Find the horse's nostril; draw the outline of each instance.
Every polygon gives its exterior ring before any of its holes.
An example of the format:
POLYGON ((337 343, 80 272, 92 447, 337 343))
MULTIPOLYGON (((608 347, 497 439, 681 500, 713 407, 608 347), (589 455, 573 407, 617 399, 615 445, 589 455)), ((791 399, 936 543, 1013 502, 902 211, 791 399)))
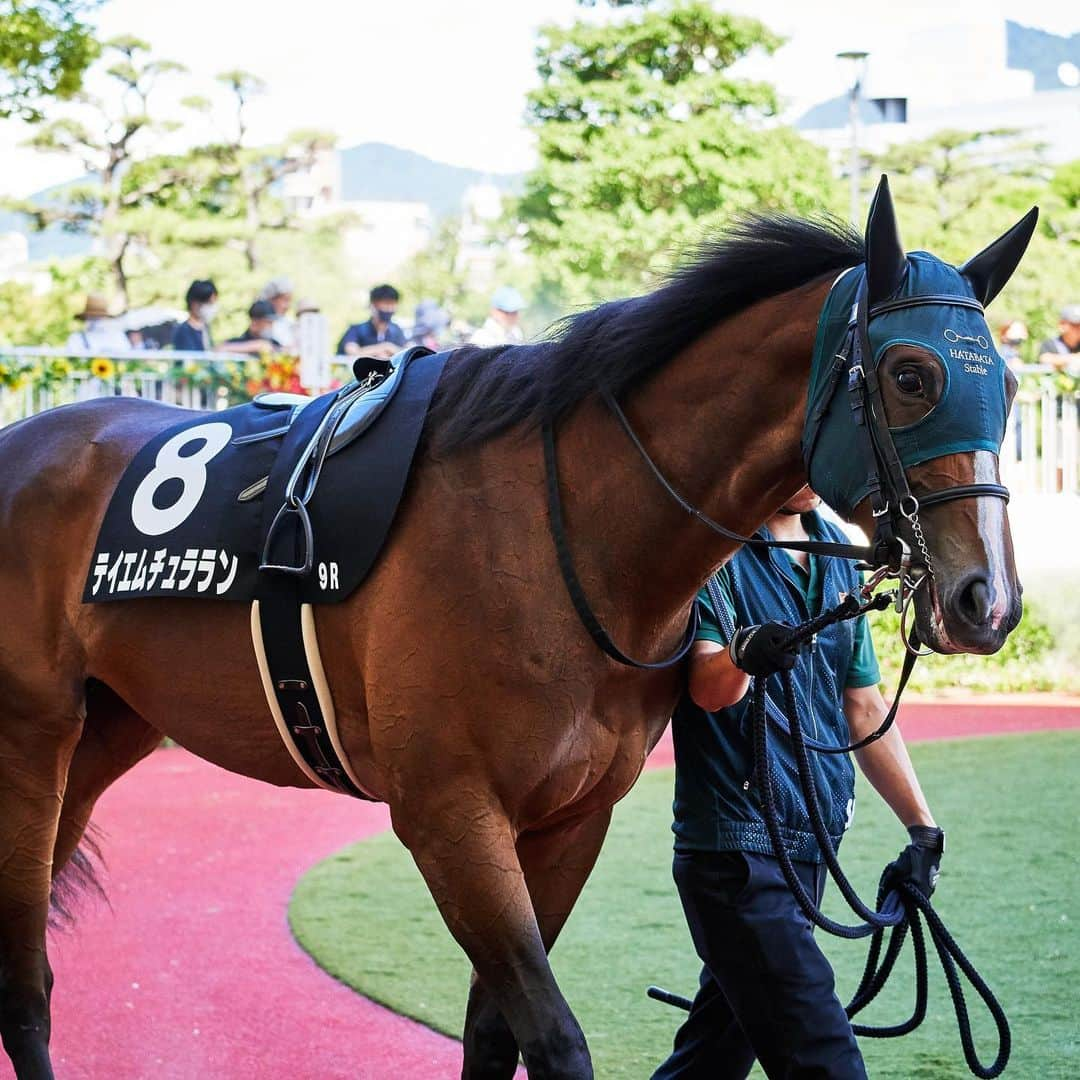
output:
POLYGON ((957 604, 961 616, 970 624, 974 626, 982 626, 988 623, 991 615, 992 606, 990 590, 987 581, 981 577, 973 577, 959 592, 957 604))

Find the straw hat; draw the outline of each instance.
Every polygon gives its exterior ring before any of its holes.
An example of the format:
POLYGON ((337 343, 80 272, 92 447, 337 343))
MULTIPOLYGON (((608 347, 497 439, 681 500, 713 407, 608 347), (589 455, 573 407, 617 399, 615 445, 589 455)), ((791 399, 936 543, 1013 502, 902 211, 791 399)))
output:
POLYGON ((88 294, 83 311, 75 315, 76 319, 82 320, 103 319, 110 317, 106 297, 102 294, 88 294))

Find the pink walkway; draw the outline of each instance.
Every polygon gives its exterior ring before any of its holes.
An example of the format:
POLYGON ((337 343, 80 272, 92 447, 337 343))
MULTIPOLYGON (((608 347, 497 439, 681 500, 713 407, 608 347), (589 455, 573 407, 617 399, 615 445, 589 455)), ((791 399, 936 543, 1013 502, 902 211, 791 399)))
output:
MULTIPOLYGON (((287 902, 297 878, 314 863, 344 845, 389 827, 386 809, 318 792, 279 790, 228 774, 176 749, 156 752, 104 795, 95 818, 106 833, 110 906, 89 902, 75 930, 54 935, 54 1059, 60 1080, 169 1080, 173 1078, 248 1080, 359 1078, 404 1080, 457 1076, 460 1068, 460 1045, 373 1004, 322 973, 292 940, 286 921, 287 902)), ((1014 702, 1004 705, 905 706, 903 728, 910 739, 1080 726, 1080 703, 1033 704, 1014 702)), ((670 741, 663 741, 653 756, 654 766, 670 763, 670 741)), ((1 1053, 0 1078, 13 1075, 1 1053)))

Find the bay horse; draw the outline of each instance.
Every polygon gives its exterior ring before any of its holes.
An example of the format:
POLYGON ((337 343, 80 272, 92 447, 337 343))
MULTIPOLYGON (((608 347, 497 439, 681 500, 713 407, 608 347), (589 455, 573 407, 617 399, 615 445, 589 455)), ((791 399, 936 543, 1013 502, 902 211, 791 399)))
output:
MULTIPOLYGON (((601 385, 618 395, 637 434, 684 495, 728 527, 748 535, 807 481, 800 445, 816 321, 836 276, 851 267, 904 257, 897 238, 868 231, 867 242, 835 223, 759 215, 732 229, 654 292, 577 314, 538 344, 496 349, 463 348, 448 361, 387 549, 363 586, 345 603, 317 608, 317 625, 343 745, 363 786, 389 805, 394 831, 414 857, 448 927, 474 965, 463 1030, 463 1077, 509 1078, 522 1055, 531 1078, 592 1077, 586 1040, 552 975, 547 958, 598 856, 614 804, 628 792, 667 722, 682 685, 679 669, 637 671, 615 665, 589 640, 561 583, 545 505, 545 466, 538 426, 555 420, 566 530, 583 587, 611 636, 639 656, 665 656, 682 636, 701 583, 736 550, 665 498, 596 392, 601 385)), ((168 737, 211 763, 275 785, 311 787, 282 744, 267 707, 242 604, 170 600, 84 605, 80 599, 97 530, 120 474, 142 444, 186 415, 160 403, 115 398, 57 408, 0 431, 0 696, 0 1034, 20 1080, 51 1078, 47 925, 51 890, 64 870, 86 865, 78 851, 95 802, 108 786, 168 737)), ((922 521, 935 575, 915 601, 920 638, 940 652, 997 650, 1022 609, 1005 507, 998 497, 970 497, 928 507, 922 521)), ((927 396, 940 374, 930 351, 900 344, 881 363, 883 395, 890 416, 934 407, 927 396), (917 403, 904 373, 922 374, 917 403)), ((907 470, 913 492, 997 480, 996 455, 978 451, 944 455, 907 470)), ((1020 257, 997 243, 966 264, 974 294, 992 297, 1020 257)), ((853 516, 870 532, 870 512, 864 500, 853 516)))

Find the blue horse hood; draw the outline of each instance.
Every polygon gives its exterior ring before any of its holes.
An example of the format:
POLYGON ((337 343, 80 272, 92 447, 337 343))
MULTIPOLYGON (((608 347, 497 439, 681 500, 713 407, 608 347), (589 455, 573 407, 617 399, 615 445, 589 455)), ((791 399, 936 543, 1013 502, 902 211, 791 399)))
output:
MULTIPOLYGON (((1007 411, 1005 364, 995 347, 983 313, 977 308, 929 298, 976 298, 970 281, 954 267, 925 252, 908 253, 905 277, 892 299, 927 297, 928 303, 870 315, 868 330, 872 355, 863 361, 877 367, 888 347, 902 342, 926 349, 939 359, 945 375, 941 398, 928 414, 914 424, 889 428, 901 462, 906 467, 952 453, 981 450, 997 453, 1003 440, 1007 411)), ((839 356, 855 319, 855 306, 866 274, 864 265, 847 271, 833 284, 819 318, 812 362, 802 448, 811 487, 838 512, 848 518, 870 489, 867 467, 861 455, 845 387, 848 360, 839 356)))

